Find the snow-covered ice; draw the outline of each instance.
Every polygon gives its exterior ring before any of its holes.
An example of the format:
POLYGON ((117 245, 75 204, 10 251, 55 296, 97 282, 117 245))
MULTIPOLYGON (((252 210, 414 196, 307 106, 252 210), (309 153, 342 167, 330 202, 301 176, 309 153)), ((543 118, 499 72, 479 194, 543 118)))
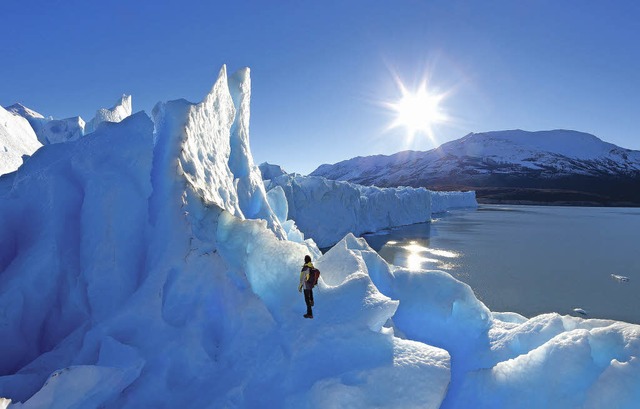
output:
POLYGON ((95 117, 86 123, 85 132, 87 134, 95 131, 102 122, 119 122, 132 114, 132 106, 131 95, 122 95, 122 97, 118 100, 114 106, 108 109, 104 108, 97 110, 95 117))
POLYGON ((58 120, 51 118, 45 118, 41 114, 26 107, 21 104, 17 103, 8 107, 7 110, 26 119, 33 129, 40 143, 44 145, 55 143, 59 143, 76 140, 83 136, 85 131, 85 121, 79 116, 58 120))
POLYGON ((43 124, 39 132, 37 132, 39 140, 44 144, 61 143, 76 140, 84 135, 85 122, 81 117, 77 116, 75 117, 59 120, 50 120, 43 124))
POLYGON ((22 117, 28 120, 33 119, 45 119, 43 115, 27 107, 20 103, 15 103, 15 104, 5 107, 6 110, 12 113, 22 117))
POLYGON ((281 166, 265 162, 259 165, 263 180, 269 180, 285 174, 287 174, 281 166))
MULTIPOLYGON (((42 128, 45 123, 53 118, 46 118, 41 114, 25 106, 20 103, 16 103, 12 105, 5 107, 6 110, 14 114, 22 117, 26 119, 29 123, 33 129, 37 136, 38 136, 42 128)), ((41 141, 43 144, 45 143, 41 141)))
POLYGON ((0 175, 12 172, 18 169, 23 162, 23 155, 29 156, 33 154, 41 145, 36 136, 28 121, 22 117, 6 110, 0 105, 0 175))
MULTIPOLYGON (((224 67, 210 92, 199 104, 180 100, 157 104, 152 121, 143 111, 115 123, 104 123, 94 132, 73 142, 43 146, 10 177, 0 178, 0 341, 0 396, 13 400, 9 408, 273 407, 292 408, 352 407, 357 408, 636 407, 640 399, 640 325, 549 314, 528 319, 513 313, 490 312, 476 297, 470 287, 442 271, 410 270, 388 264, 360 238, 348 233, 323 256, 286 216, 296 208, 287 201, 286 186, 275 186, 267 194, 255 180, 256 168, 249 154, 249 71, 244 69, 228 78, 224 67), (305 254, 311 254, 322 273, 315 295, 314 320, 303 320, 304 302, 297 291, 298 275, 305 254)), ((389 210, 372 207, 393 197, 408 210, 427 212, 432 204, 427 191, 402 199, 403 190, 362 192, 330 182, 292 177, 290 185, 312 183, 309 200, 361 206, 362 214, 351 213, 351 218, 394 216, 389 210)), ((352 223, 347 211, 335 213, 343 223, 352 223)))

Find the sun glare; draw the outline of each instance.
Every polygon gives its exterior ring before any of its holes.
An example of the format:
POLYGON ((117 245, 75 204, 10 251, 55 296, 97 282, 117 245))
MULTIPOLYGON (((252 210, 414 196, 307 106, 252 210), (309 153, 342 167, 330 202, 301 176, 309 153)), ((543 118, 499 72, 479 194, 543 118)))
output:
POLYGON ((390 128, 402 127, 406 129, 408 134, 408 139, 412 140, 416 134, 423 134, 428 136, 431 140, 435 142, 435 138, 433 134, 433 126, 446 121, 447 117, 443 111, 440 104, 444 98, 444 94, 437 94, 428 89, 425 81, 414 91, 410 91, 398 80, 401 96, 398 101, 391 103, 385 105, 396 114, 394 122, 390 126, 390 128))

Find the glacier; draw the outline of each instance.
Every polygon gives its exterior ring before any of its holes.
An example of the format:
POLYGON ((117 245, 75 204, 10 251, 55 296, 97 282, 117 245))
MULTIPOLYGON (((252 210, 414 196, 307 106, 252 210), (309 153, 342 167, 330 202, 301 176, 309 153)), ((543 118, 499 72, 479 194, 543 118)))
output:
MULTIPOLYGON (((422 188, 403 187, 395 188, 382 188, 360 185, 343 181, 335 181, 317 176, 290 175, 285 173, 265 181, 267 191, 278 188, 285 194, 288 210, 288 216, 306 236, 312 239, 322 248, 330 247, 350 232, 358 236, 364 233, 400 226, 430 221, 432 213, 437 213, 456 208, 474 208, 478 206, 474 192, 435 192, 422 188)), ((269 168, 263 167, 269 176, 277 175, 277 168, 269 168)))
POLYGON ((51 118, 46 118, 41 114, 26 107, 19 103, 7 107, 7 110, 26 119, 33 129, 40 143, 44 145, 55 143, 61 143, 78 139, 84 135, 85 131, 85 121, 79 116, 58 120, 51 118))
POLYGON ((30 157, 42 144, 38 140, 36 135, 27 120, 20 116, 16 115, 0 106, 0 175, 6 174, 16 171, 24 161, 24 156, 30 157))
MULTIPOLYGON (((15 103, 15 104, 5 107, 7 111, 12 113, 15 115, 22 117, 27 120, 36 134, 39 135, 41 130, 45 123, 53 118, 46 118, 41 114, 25 106, 20 103, 15 103)), ((41 139, 41 143, 45 144, 44 143, 41 139)), ((40 140, 40 138, 38 135, 38 139, 40 140)))
MULTIPOLYGON (((270 407, 296 408, 367 407, 393 408, 600 407, 633 408, 640 402, 640 326, 620 322, 547 314, 528 319, 514 313, 489 311, 475 296, 469 286, 440 271, 407 269, 388 264, 360 238, 349 231, 323 256, 301 226, 287 218, 297 207, 288 202, 284 183, 266 191, 249 149, 250 72, 245 68, 228 77, 224 66, 210 92, 198 103, 179 100, 157 104, 151 119, 144 111, 98 127, 96 131, 72 142, 42 146, 15 172, 0 178, 0 323, 0 405, 11 408, 270 407), (315 294, 315 319, 303 320, 304 303, 296 288, 304 256, 311 253, 322 274, 315 294)), ((352 191, 321 179, 286 178, 291 184, 314 185, 308 192, 332 197, 352 191)), ((326 206, 364 206, 362 197, 401 197, 401 191, 360 194, 324 201, 326 206)), ((420 216, 464 198, 440 194, 434 203, 425 190, 420 216)), ((328 209, 344 222, 350 221, 339 207, 328 209)), ((374 215, 388 217, 387 209, 374 215)))
POLYGON ((85 122, 80 116, 58 120, 53 119, 45 122, 37 133, 39 140, 44 144, 61 143, 76 140, 83 136, 85 131, 85 122))
POLYGON ((124 94, 118 100, 114 106, 108 109, 106 108, 102 108, 98 109, 93 119, 86 123, 84 132, 87 134, 95 131, 102 122, 119 122, 132 114, 132 106, 131 95, 124 94))

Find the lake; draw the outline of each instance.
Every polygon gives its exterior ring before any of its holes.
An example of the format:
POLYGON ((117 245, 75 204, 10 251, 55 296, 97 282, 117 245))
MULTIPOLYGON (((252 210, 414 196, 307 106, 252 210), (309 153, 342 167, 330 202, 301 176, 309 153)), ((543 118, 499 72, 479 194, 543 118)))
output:
POLYGON ((548 312, 581 316, 573 308, 585 309, 587 318, 607 318, 640 324, 640 208, 614 208, 490 205, 480 205, 477 210, 456 210, 434 217, 433 222, 401 227, 364 236, 368 243, 387 261, 398 266, 443 270, 471 286, 477 297, 493 311, 513 311, 529 317, 548 312), (615 278, 611 274, 630 278, 626 282, 615 278))

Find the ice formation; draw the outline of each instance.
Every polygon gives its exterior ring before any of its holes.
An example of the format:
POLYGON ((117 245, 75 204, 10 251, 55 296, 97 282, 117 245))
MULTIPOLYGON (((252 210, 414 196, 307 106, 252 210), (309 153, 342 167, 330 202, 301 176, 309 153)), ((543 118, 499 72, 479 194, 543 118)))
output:
POLYGON ((77 116, 75 117, 59 120, 51 120, 44 123, 38 135, 40 141, 44 144, 49 144, 66 142, 76 140, 84 135, 85 122, 81 117, 77 116))
POLYGON ((103 108, 99 109, 93 119, 86 123, 85 132, 87 134, 95 131, 100 123, 105 122, 119 122, 132 114, 132 110, 131 95, 122 95, 122 97, 118 100, 114 106, 109 109, 103 108))
POLYGON ((442 212, 448 209, 464 207, 477 207, 474 192, 432 192, 424 188, 401 187, 397 188, 381 188, 364 186, 342 181, 333 181, 317 176, 304 176, 283 174, 275 177, 266 182, 268 190, 280 187, 285 194, 288 205, 288 216, 306 236, 311 238, 322 248, 333 245, 348 233, 358 235, 387 228, 429 221, 433 212, 442 212))
POLYGON ((46 145, 46 144, 59 143, 76 140, 84 135, 85 127, 85 121, 79 116, 58 120, 51 118, 44 118, 41 114, 26 107, 18 103, 6 108, 11 112, 24 118, 29 122, 41 144, 46 145))
POLYGON ((285 175, 286 173, 281 166, 265 162, 259 165, 263 180, 270 180, 282 175, 285 175))
POLYGON ((476 199, 475 192, 471 191, 464 192, 452 191, 430 191, 431 201, 431 213, 443 213, 450 209, 477 208, 478 204, 476 199))
POLYGON ((12 172, 18 169, 23 162, 23 155, 29 156, 33 154, 41 145, 27 120, 22 117, 12 113, 0 106, 0 175, 12 172))
MULTIPOLYGON (((154 122, 142 111, 117 123, 107 123, 75 142, 43 146, 13 176, 0 178, 0 322, 0 397, 12 399, 9 408, 276 407, 288 408, 367 407, 391 408, 600 407, 633 408, 640 400, 640 325, 548 314, 528 319, 513 313, 492 313, 475 297, 470 287, 440 271, 414 271, 389 265, 362 240, 349 233, 322 257, 317 252, 313 260, 322 273, 315 297, 314 320, 303 320, 304 302, 296 290, 299 269, 313 242, 283 239, 295 231, 280 225, 292 208, 286 202, 285 188, 276 187, 265 194, 252 182, 255 169, 248 152, 248 132, 238 131, 239 120, 248 119, 248 100, 233 97, 234 86, 248 83, 248 70, 228 79, 224 67, 211 91, 200 104, 179 100, 156 105, 154 122), (247 218, 246 209, 268 209, 268 220, 247 218)), ((329 186, 310 190, 331 198, 329 186)))
POLYGON ((249 68, 243 68, 229 78, 229 86, 232 98, 237 111, 231 130, 229 167, 235 178, 236 188, 238 192, 239 205, 245 217, 253 219, 259 218, 267 221, 269 227, 283 238, 284 234, 266 198, 266 193, 259 168, 254 164, 249 144, 249 130, 251 87, 250 74, 249 68))
POLYGON ((629 281, 629 277, 623 276, 621 275, 611 274, 611 277, 615 280, 621 282, 627 282, 629 281))
POLYGON ((46 118, 41 114, 25 106, 20 103, 16 103, 12 105, 5 107, 6 110, 14 114, 22 117, 26 119, 29 123, 37 135, 44 124, 52 118, 46 118))
POLYGON ((27 107, 20 103, 15 103, 15 104, 5 107, 6 110, 12 113, 22 117, 28 120, 33 119, 45 119, 43 115, 27 107))

